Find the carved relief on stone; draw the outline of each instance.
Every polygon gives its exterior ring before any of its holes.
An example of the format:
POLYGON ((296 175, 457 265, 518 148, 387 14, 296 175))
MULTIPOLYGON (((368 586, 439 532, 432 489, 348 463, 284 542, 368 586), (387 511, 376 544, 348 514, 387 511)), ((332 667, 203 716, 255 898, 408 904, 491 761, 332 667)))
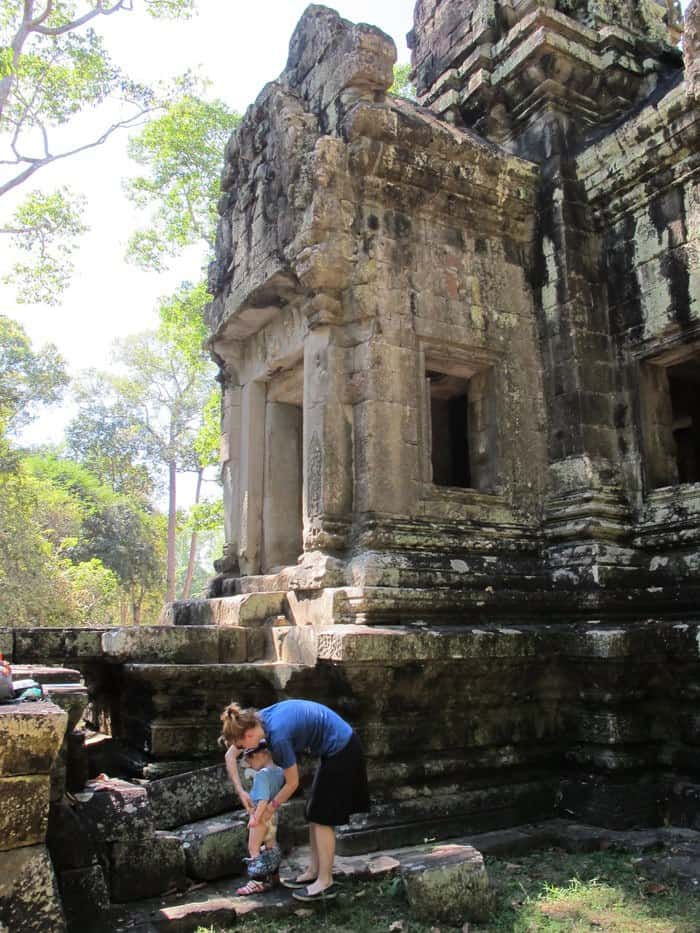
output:
POLYGON ((688 96, 696 101, 700 101, 700 1, 692 0, 685 13, 684 56, 686 68, 686 79, 688 96))

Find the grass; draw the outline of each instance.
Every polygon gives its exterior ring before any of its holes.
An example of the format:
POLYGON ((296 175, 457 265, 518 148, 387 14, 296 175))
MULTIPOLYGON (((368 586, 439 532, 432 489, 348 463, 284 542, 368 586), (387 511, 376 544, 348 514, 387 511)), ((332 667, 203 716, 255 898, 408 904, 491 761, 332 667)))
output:
MULTIPOLYGON (((634 857, 624 853, 604 852, 572 855, 553 849, 509 861, 487 857, 487 866, 496 897, 496 908, 488 922, 469 926, 470 933, 642 933, 698 933, 700 929, 700 896, 638 874, 634 857)), ((243 918, 234 929, 240 933, 353 933, 434 933, 441 928, 439 923, 425 924, 413 919, 399 878, 343 884, 341 896, 333 903, 310 908, 300 904, 298 910, 288 916, 271 919, 243 918)), ((198 933, 214 933, 212 929, 200 928, 198 933)))

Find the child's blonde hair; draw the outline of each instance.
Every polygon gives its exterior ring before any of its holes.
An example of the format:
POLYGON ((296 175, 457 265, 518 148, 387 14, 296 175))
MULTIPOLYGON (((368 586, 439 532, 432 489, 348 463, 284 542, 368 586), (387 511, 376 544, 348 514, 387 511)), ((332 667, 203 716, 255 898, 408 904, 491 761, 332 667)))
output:
POLYGON ((218 741, 221 746, 228 747, 235 744, 248 730, 258 726, 262 728, 262 722, 256 709, 252 708, 243 708, 238 704, 232 702, 225 708, 220 717, 222 724, 222 733, 218 741))

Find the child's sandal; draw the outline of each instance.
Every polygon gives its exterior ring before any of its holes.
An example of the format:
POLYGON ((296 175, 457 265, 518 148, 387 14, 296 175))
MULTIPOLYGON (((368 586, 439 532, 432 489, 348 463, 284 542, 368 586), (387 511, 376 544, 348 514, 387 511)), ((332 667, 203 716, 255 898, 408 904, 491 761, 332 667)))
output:
POLYGON ((249 896, 263 893, 270 889, 272 886, 269 882, 265 882, 254 879, 251 879, 243 886, 236 890, 236 894, 239 896, 249 896))

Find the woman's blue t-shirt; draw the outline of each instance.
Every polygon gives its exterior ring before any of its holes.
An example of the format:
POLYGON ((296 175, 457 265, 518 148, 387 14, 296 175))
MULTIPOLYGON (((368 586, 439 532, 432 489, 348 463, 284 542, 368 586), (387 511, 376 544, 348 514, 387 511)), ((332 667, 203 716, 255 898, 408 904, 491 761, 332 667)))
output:
POLYGON ((323 705, 312 701, 300 700, 286 700, 263 709, 259 713, 274 762, 285 770, 296 763, 299 755, 305 753, 315 757, 329 757, 338 753, 346 746, 352 735, 352 728, 337 714, 323 705))

